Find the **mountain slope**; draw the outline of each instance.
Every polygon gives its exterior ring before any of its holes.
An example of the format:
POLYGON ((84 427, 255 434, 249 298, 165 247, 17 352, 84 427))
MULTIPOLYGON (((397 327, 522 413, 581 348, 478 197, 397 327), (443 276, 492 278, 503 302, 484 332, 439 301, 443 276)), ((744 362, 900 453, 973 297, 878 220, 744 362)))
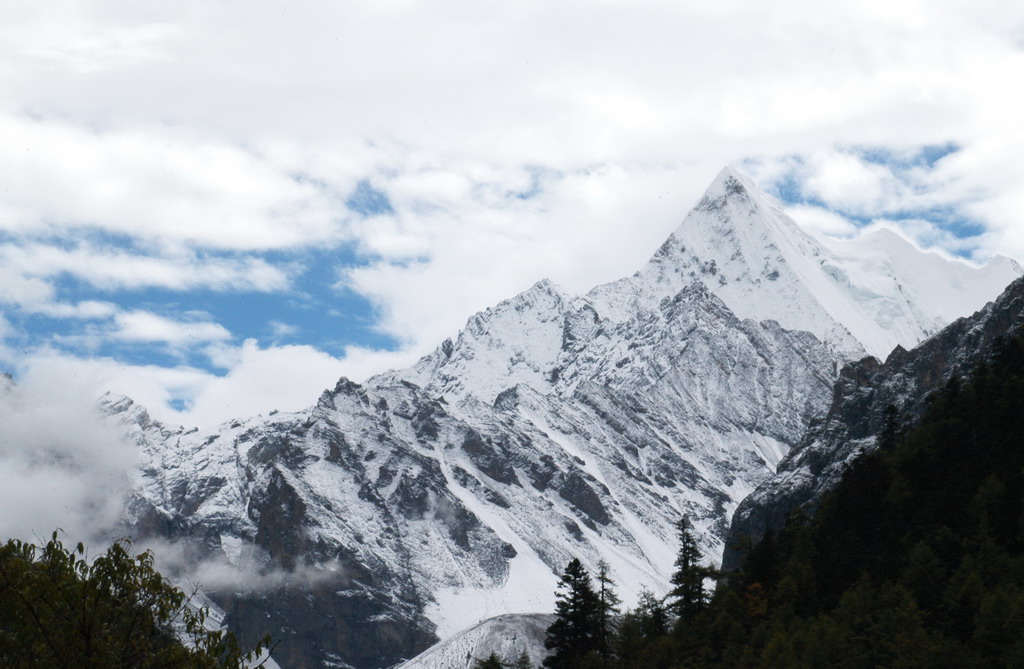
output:
POLYGON ((801 230, 772 197, 759 192, 744 176, 728 167, 721 172, 694 209, 644 268, 634 276, 593 290, 590 301, 607 305, 608 314, 626 313, 663 298, 664 294, 695 280, 701 281, 741 318, 772 319, 789 329, 810 331, 846 357, 859 357, 864 352, 883 357, 897 345, 909 348, 954 318, 976 311, 1023 271, 1015 262, 999 257, 980 269, 933 254, 924 254, 894 233, 879 231, 854 240, 820 240, 801 230))
MULTIPOLYGON (((173 528, 169 538, 188 541, 198 560, 224 561, 241 571, 253 562, 268 572, 284 572, 270 621, 296 635, 274 652, 282 666, 298 666, 293 644, 323 654, 358 637, 348 619, 376 620, 357 634, 385 640, 399 628, 416 630, 409 644, 344 656, 352 666, 377 666, 409 655, 436 632, 443 637, 483 618, 513 610, 550 610, 557 574, 574 555, 593 567, 603 555, 610 562, 626 598, 633 599, 643 585, 664 590, 673 557, 673 521, 685 512, 701 531, 702 549, 712 555, 721 551, 728 515, 799 436, 808 419, 822 412, 835 361, 813 336, 736 318, 712 295, 699 286, 688 289, 639 322, 619 325, 594 344, 608 359, 606 378, 578 384, 568 398, 541 394, 526 384, 507 389, 490 405, 470 397, 453 404, 430 397, 412 383, 382 376, 362 386, 344 380, 308 412, 240 422, 209 431, 166 430, 124 400, 107 406, 113 418, 132 431, 147 457, 132 520, 136 528, 173 528), (292 597, 286 589, 311 576, 314 583, 292 597), (629 364, 615 365, 625 351, 632 352, 629 364), (316 612, 336 612, 329 625, 316 612)), ((262 592, 210 592, 230 600, 223 605, 235 623, 266 624, 262 592)))
POLYGON ((1024 271, 1015 261, 998 256, 980 269, 933 253, 924 253, 895 233, 882 229, 852 240, 818 239, 800 229, 773 198, 758 191, 743 175, 728 167, 721 171, 692 211, 646 265, 633 275, 598 287, 575 299, 546 279, 513 299, 471 317, 455 341, 449 339, 410 369, 389 373, 449 399, 471 396, 489 403, 505 388, 522 383, 544 393, 570 394, 579 380, 601 375, 606 361, 587 352, 591 341, 616 324, 631 322, 640 314, 657 312, 662 301, 697 283, 703 285, 740 319, 773 320, 786 329, 810 331, 842 360, 858 359, 867 353, 883 358, 896 346, 910 348, 954 319, 977 310, 1024 271))
MULTIPOLYGON (((358 385, 343 379, 307 411, 236 421, 205 432, 164 427, 126 400, 107 400, 109 419, 132 434, 145 456, 128 522, 135 532, 172 540, 203 573, 230 576, 207 588, 240 631, 282 630, 275 657, 284 667, 351 666, 360 669, 387 666, 484 618, 516 611, 550 611, 557 575, 572 556, 592 570, 606 558, 625 602, 633 601, 643 585, 663 592, 674 556, 674 522, 683 513, 693 522, 704 554, 717 558, 723 550, 728 520, 740 500, 762 483, 828 407, 831 386, 845 354, 920 335, 937 317, 894 300, 881 289, 871 292, 851 268, 865 260, 853 250, 841 257, 798 229, 767 196, 756 193, 742 177, 725 169, 675 234, 639 273, 574 298, 547 281, 470 318, 465 329, 409 369, 387 372, 358 385)), ((976 277, 1020 270, 1006 264, 948 274, 964 285, 935 284, 934 290, 959 290, 967 304, 980 292, 976 277)))

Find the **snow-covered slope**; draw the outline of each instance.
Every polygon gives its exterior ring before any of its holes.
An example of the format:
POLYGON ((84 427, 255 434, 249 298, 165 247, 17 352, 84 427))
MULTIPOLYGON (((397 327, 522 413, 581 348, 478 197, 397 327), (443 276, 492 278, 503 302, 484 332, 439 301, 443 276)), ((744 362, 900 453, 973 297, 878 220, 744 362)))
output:
MULTIPOLYGON (((862 351, 883 359, 897 345, 910 348, 954 319, 976 311, 1022 273, 1021 267, 1007 258, 995 258, 981 269, 931 253, 923 253, 893 232, 881 230, 850 241, 820 240, 801 230, 772 197, 759 192, 744 176, 728 167, 721 172, 696 207, 645 268, 630 280, 641 299, 659 299, 666 286, 676 286, 699 278, 741 318, 774 319, 786 328, 810 331, 852 358, 862 351)), ((597 291, 608 294, 611 286, 597 291)))
MULTIPOLYGON (((1017 261, 1003 256, 995 256, 984 267, 976 268, 963 262, 951 260, 935 252, 923 253, 901 235, 887 228, 880 228, 852 239, 827 239, 822 240, 836 255, 836 261, 860 300, 874 315, 874 321, 885 330, 901 333, 896 342, 906 349, 911 348, 925 336, 931 336, 956 319, 974 313, 995 297, 1013 280, 1023 273, 1017 261), (912 326, 908 327, 906 314, 912 314, 912 326)), ((894 344, 882 351, 868 348, 868 352, 882 359, 894 348, 894 344)))
POLYGON ((518 660, 525 653, 532 666, 540 667, 547 654, 544 648, 547 627, 553 622, 555 616, 544 614, 507 614, 482 621, 431 647, 413 659, 395 669, 471 669, 479 660, 488 658, 492 653, 502 661, 510 664, 518 660))
POLYGON ((651 262, 634 275, 574 298, 547 281, 470 318, 465 329, 410 369, 384 373, 360 385, 343 379, 308 411, 238 421, 204 432, 165 428, 128 401, 107 401, 110 418, 134 436, 145 457, 129 519, 136 529, 186 544, 193 562, 259 575, 212 591, 236 628, 280 633, 275 656, 283 666, 384 667, 485 618, 509 612, 551 611, 556 576, 573 556, 592 569, 605 558, 627 604, 643 586, 664 592, 674 553, 674 523, 682 513, 692 520, 708 558, 720 557, 729 518, 741 499, 770 476, 779 462, 827 408, 832 383, 845 356, 918 340, 953 310, 980 298, 979 278, 1020 271, 1006 262, 980 271, 940 258, 920 259, 895 240, 880 237, 830 248, 802 232, 769 197, 759 194, 738 174, 726 169, 651 262), (916 294, 959 294, 954 307, 916 294))

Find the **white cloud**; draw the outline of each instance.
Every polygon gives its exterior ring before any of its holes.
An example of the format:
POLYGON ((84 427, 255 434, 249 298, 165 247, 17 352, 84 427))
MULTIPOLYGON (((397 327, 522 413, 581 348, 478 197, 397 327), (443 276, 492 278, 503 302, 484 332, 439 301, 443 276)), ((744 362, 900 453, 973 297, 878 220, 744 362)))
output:
MULTIPOLYGON (((194 549, 186 544, 151 538, 134 544, 135 551, 152 550, 155 556, 157 569, 173 581, 180 581, 186 593, 197 587, 209 593, 218 591, 267 593, 274 590, 295 588, 305 590, 316 585, 343 582, 348 578, 344 566, 337 560, 311 564, 301 560, 291 570, 277 568, 264 549, 240 538, 230 544, 236 553, 230 556, 222 552, 212 554, 197 562, 194 549)), ((224 544, 232 540, 223 537, 224 544)))
MULTIPOLYGON (((313 405, 322 391, 334 387, 342 375, 359 382, 383 369, 400 368, 416 362, 416 354, 349 347, 340 359, 306 345, 260 347, 254 340, 247 340, 235 347, 226 342, 216 342, 203 351, 216 357, 215 364, 226 370, 223 376, 185 366, 170 368, 153 365, 133 365, 105 357, 83 358, 53 350, 13 351, 0 347, 0 362, 16 374, 19 384, 34 388, 68 388, 82 406, 91 405, 105 392, 129 396, 165 424, 208 427, 239 417, 266 414, 272 411, 299 411, 313 405)), ((34 390, 23 402, 40 401, 46 397, 46 390, 34 390)), ((5 332, 6 322, 0 316, 0 342, 5 332)), ((54 403, 64 396, 63 391, 54 394, 54 403)), ((41 402, 42 407, 52 407, 52 402, 41 402)))
POLYGON ((223 341, 231 338, 231 333, 219 324, 203 320, 177 321, 149 312, 136 310, 117 314, 113 317, 116 327, 110 336, 119 340, 133 342, 154 342, 165 343, 176 346, 194 346, 209 342, 223 341))
POLYGON ((899 198, 900 182, 888 167, 869 162, 852 153, 832 151, 815 153, 806 167, 804 189, 807 194, 820 200, 831 208, 857 215, 870 215, 885 209, 895 200, 899 198))
POLYGON ((78 278, 97 288, 105 290, 156 287, 179 291, 201 288, 217 290, 247 290, 265 292, 285 290, 290 283, 285 268, 274 266, 262 259, 249 257, 236 258, 200 257, 193 253, 180 253, 163 256, 153 256, 121 249, 97 249, 87 243, 70 248, 37 242, 0 244, 0 262, 10 271, 17 270, 23 277, 52 278, 65 273, 78 278))
POLYGON ((46 303, 52 300, 54 293, 53 287, 49 283, 34 277, 26 276, 12 268, 0 265, 0 303, 20 305, 33 305, 46 303))
POLYGON ((647 170, 608 165, 546 177, 543 190, 527 200, 494 197, 494 184, 474 184, 473 196, 417 215, 396 215, 384 226, 376 218, 364 222, 355 228, 366 249, 383 256, 382 261, 346 270, 341 283, 371 297, 384 306, 380 328, 404 341, 411 351, 423 353, 460 328, 470 314, 525 289, 540 279, 548 277, 572 293, 583 292, 598 283, 622 277, 638 269, 679 223, 684 212, 697 200, 705 184, 696 167, 670 165, 647 170))
POLYGON ((343 358, 337 358, 307 345, 287 345, 262 348, 253 340, 247 340, 230 353, 230 367, 224 376, 206 375, 185 399, 187 407, 184 412, 169 412, 165 406, 155 408, 154 413, 173 423, 203 426, 215 425, 235 417, 267 414, 271 411, 298 411, 314 405, 323 390, 333 388, 342 375, 360 383, 372 374, 384 369, 404 366, 413 363, 416 357, 406 353, 390 353, 349 346, 343 358))
POLYGON ((171 59, 170 44, 180 31, 174 26, 167 24, 146 24, 131 26, 86 26, 83 31, 81 26, 69 26, 55 16, 40 25, 37 31, 28 35, 18 32, 9 32, 6 36, 13 44, 20 47, 23 57, 45 61, 52 61, 55 66, 66 68, 73 72, 85 74, 139 65, 151 61, 166 61, 171 59))
POLYGON ((826 235, 836 237, 851 237, 856 235, 859 228, 856 224, 839 214, 821 207, 801 204, 785 207, 786 213, 800 224, 803 228, 826 235))
POLYGON ((14 388, 0 390, 0 536, 28 539, 47 536, 55 529, 64 529, 72 539, 90 539, 98 532, 111 529, 120 517, 138 456, 133 445, 103 425, 96 411, 95 400, 88 385, 63 370, 55 376, 43 365, 23 376, 14 388))
POLYGON ((52 302, 36 305, 30 311, 55 318, 98 319, 103 319, 114 315, 118 309, 112 303, 90 300, 74 303, 52 302))
POLYGON ((298 326, 278 321, 271 321, 267 323, 271 331, 274 341, 288 337, 292 337, 298 334, 302 330, 298 326))
POLYGON ((240 348, 237 362, 224 377, 208 377, 201 389, 190 400, 187 414, 180 418, 197 425, 215 424, 234 416, 245 416, 277 410, 293 411, 312 406, 322 390, 334 386, 344 370, 343 364, 331 356, 308 346, 281 346, 261 349, 254 340, 246 340, 240 348))
POLYGON ((170 406, 170 401, 195 397, 214 376, 206 371, 184 366, 169 368, 156 365, 132 365, 105 357, 81 358, 53 350, 22 351, 5 361, 15 373, 20 383, 26 378, 38 378, 46 380, 41 386, 72 387, 83 402, 94 403, 105 391, 117 395, 127 395, 146 408, 155 416, 173 425, 186 422, 175 419, 178 415, 170 406))
POLYGON ((0 111, 0 169, 5 175, 3 207, 0 211, 0 230, 19 235, 65 235, 74 230, 101 230, 173 250, 189 244, 222 249, 273 249, 336 241, 342 237, 335 215, 340 205, 309 182, 302 182, 256 154, 229 141, 195 138, 183 129, 156 127, 99 132, 62 121, 36 119, 0 111))

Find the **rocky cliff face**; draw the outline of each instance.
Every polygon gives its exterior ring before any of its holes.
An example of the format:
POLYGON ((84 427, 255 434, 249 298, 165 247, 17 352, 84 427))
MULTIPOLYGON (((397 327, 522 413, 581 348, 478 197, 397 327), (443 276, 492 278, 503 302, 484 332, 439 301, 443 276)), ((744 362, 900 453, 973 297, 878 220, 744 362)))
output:
MULTIPOLYGON (((772 201, 727 169, 652 261, 636 274, 574 298, 547 281, 470 318, 465 329, 410 369, 384 373, 360 385, 343 379, 307 411, 242 420, 204 431, 164 427, 128 400, 106 399, 107 415, 138 442, 144 462, 126 521, 134 533, 172 542, 180 573, 198 579, 243 636, 269 631, 281 640, 274 657, 287 669, 326 666, 372 668, 388 666, 484 618, 515 611, 551 611, 557 575, 572 556, 593 570, 601 557, 608 561, 625 602, 633 601, 642 586, 664 592, 674 557, 674 523, 682 513, 691 518, 705 554, 716 560, 723 550, 728 520, 741 499, 768 479, 812 423, 826 418, 833 381, 845 356, 897 340, 912 345, 940 318, 899 300, 885 288, 909 277, 863 282, 853 252, 835 253, 804 233, 772 201)), ((934 284, 971 301, 992 276, 1020 271, 1006 265, 975 271, 976 284, 951 271, 955 285, 934 284)))
POLYGON ((737 568, 740 555, 733 549, 743 537, 759 538, 768 530, 780 530, 789 512, 803 506, 811 509, 823 493, 837 484, 849 463, 861 453, 874 447, 883 428, 887 407, 893 407, 904 422, 911 422, 919 416, 929 396, 955 376, 962 376, 990 357, 1001 338, 1024 324, 1024 280, 1016 280, 994 301, 970 317, 959 319, 912 350, 896 348, 884 362, 868 357, 844 367, 834 387, 831 406, 824 418, 813 423, 799 446, 780 462, 776 474, 761 484, 739 507, 733 519, 724 557, 724 567, 737 568))

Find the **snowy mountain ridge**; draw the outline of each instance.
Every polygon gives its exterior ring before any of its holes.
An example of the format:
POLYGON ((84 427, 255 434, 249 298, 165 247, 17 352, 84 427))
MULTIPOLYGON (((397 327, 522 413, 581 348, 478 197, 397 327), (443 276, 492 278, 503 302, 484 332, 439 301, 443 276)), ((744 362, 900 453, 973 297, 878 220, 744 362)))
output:
POLYGON ((810 331, 845 360, 857 359, 866 353, 883 358, 898 345, 909 349, 954 319, 977 310, 1024 271, 1014 260, 998 256, 980 268, 933 253, 925 253, 896 233, 882 228, 851 240, 819 239, 802 230, 772 197, 758 191, 743 175, 728 167, 722 170, 693 210, 645 266, 633 275, 595 288, 581 297, 572 297, 546 279, 525 292, 470 318, 456 341, 448 340, 409 370, 391 373, 450 399, 470 395, 489 402, 511 384, 524 383, 543 393, 569 394, 580 379, 604 378, 606 358, 579 355, 588 342, 616 324, 630 321, 639 313, 657 312, 661 302, 696 282, 703 285, 741 319, 774 320, 786 329, 810 331))
POLYGON ((901 239, 883 236, 830 247, 801 231, 779 206, 727 168, 665 244, 638 273, 574 298, 547 280, 470 318, 463 330, 409 369, 383 373, 360 385, 343 379, 307 411, 246 420, 203 431, 166 428, 128 400, 105 403, 110 419, 132 435, 145 457, 129 517, 130 526, 186 545, 195 563, 215 562, 274 575, 210 592, 239 630, 274 625, 286 634, 274 656, 284 666, 385 667, 487 617, 508 613, 550 611, 557 575, 572 556, 590 568, 607 559, 624 601, 633 602, 642 587, 665 591, 674 556, 674 522, 683 513, 693 521, 704 554, 719 559, 732 512, 827 411, 833 382, 843 361, 896 341, 912 346, 953 309, 985 301, 989 284, 1015 278, 1021 268, 1005 261, 980 268, 922 254, 901 239), (956 295, 950 307, 940 296, 956 295))

